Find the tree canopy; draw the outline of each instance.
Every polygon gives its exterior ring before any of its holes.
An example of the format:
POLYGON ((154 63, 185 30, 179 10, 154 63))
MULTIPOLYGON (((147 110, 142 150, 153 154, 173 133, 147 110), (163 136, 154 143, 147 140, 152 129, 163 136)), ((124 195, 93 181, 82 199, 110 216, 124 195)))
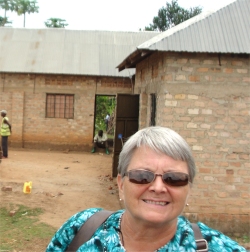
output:
POLYGON ((39 11, 39 7, 35 4, 37 4, 36 0, 28 1, 30 0, 12 0, 14 4, 13 5, 13 10, 19 15, 24 15, 24 20, 23 27, 25 27, 25 25, 26 13, 30 14, 31 13, 38 13, 39 11))
POLYGON ((178 4, 178 0, 172 0, 172 2, 170 3, 166 2, 166 7, 162 7, 158 12, 158 16, 153 17, 153 23, 148 26, 144 27, 146 31, 165 31, 176 25, 177 25, 201 13, 202 12, 202 8, 198 6, 188 9, 183 9, 185 8, 179 6, 178 4))
POLYGON ((6 16, 6 12, 10 10, 10 11, 14 11, 19 15, 24 15, 24 19, 23 26, 24 28, 25 26, 26 13, 30 14, 31 13, 39 12, 39 7, 35 4, 37 4, 36 0, 0 0, 0 8, 4 9, 5 11, 4 21, 3 18, 1 19, 3 26, 8 23, 13 23, 7 20, 9 19, 6 16))
POLYGON ((0 26, 5 26, 7 24, 11 24, 12 22, 8 20, 8 17, 6 15, 7 11, 11 10, 12 12, 13 8, 13 4, 12 0, 0 0, 0 8, 4 10, 4 17, 0 16, 0 26))
POLYGON ((65 23, 66 20, 58 18, 52 18, 48 19, 45 23, 44 21, 46 27, 51 28, 63 28, 69 24, 65 23))
POLYGON ((7 19, 9 18, 0 16, 0 27, 3 26, 5 26, 7 24, 11 24, 12 22, 7 19))
POLYGON ((6 17, 6 12, 9 10, 13 10, 13 4, 12 0, 0 0, 0 7, 2 10, 3 8, 5 12, 4 17, 5 19, 6 17))

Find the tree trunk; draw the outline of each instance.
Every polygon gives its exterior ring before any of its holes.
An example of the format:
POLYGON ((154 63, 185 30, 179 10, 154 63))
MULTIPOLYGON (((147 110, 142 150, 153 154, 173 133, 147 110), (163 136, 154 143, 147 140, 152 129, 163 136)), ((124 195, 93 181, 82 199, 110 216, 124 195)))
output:
POLYGON ((24 18, 23 27, 25 27, 25 12, 24 14, 24 18))

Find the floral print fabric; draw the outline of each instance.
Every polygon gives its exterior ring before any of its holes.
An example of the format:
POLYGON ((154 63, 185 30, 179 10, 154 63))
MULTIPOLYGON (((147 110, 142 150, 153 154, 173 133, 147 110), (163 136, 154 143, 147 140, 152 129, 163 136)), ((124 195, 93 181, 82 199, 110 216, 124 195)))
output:
MULTIPOLYGON (((126 251, 121 242, 119 236, 119 230, 120 226, 119 220, 124 211, 125 210, 120 210, 113 213, 95 232, 89 241, 82 245, 80 247, 76 252, 84 252, 88 251, 99 252, 103 251, 114 252, 121 252, 126 251)), ((67 221, 63 225, 55 234, 48 246, 45 252, 57 252, 55 251, 65 252, 67 248, 80 228, 90 216, 103 209, 99 208, 92 208, 80 212, 74 215, 67 221)), ((158 252, 174 251, 179 252, 196 252, 196 245, 193 231, 190 222, 184 217, 180 216, 178 219, 177 230, 175 235, 167 244, 162 247, 157 249, 158 252)), ((216 230, 214 230, 202 223, 197 223, 201 230, 203 237, 207 240, 209 248, 209 252, 246 252, 246 250, 228 237, 216 230)))

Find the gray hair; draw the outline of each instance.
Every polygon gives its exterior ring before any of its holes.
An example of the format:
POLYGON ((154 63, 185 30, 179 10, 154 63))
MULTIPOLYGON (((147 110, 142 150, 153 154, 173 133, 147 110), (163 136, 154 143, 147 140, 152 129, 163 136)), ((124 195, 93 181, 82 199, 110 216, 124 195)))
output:
POLYGON ((141 146, 146 146, 153 150, 164 154, 176 160, 180 160, 186 162, 188 166, 188 170, 190 178, 190 182, 192 183, 195 176, 196 170, 194 159, 192 155, 191 150, 189 146, 185 140, 176 132, 168 128, 159 126, 152 126, 140 130, 130 137, 125 143, 119 156, 118 169, 118 174, 122 175, 126 172, 131 160, 135 150, 141 146))

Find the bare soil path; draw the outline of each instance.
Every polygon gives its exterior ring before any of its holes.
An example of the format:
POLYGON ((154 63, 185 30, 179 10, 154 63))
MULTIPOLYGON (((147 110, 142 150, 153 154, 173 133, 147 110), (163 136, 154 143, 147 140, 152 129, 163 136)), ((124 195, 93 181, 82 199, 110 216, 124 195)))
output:
POLYGON ((64 221, 77 212, 84 209, 94 207, 101 207, 110 210, 116 210, 121 208, 118 196, 116 181, 111 179, 112 156, 101 153, 92 154, 88 153, 43 151, 22 149, 9 149, 9 159, 3 159, 0 165, 0 184, 1 188, 5 186, 12 186, 12 191, 0 191, 0 206, 10 206, 10 204, 20 204, 32 207, 40 207, 46 211, 40 217, 41 221, 58 228, 61 226, 64 221), (30 194, 23 194, 23 186, 25 181, 32 181, 32 190, 30 194))

